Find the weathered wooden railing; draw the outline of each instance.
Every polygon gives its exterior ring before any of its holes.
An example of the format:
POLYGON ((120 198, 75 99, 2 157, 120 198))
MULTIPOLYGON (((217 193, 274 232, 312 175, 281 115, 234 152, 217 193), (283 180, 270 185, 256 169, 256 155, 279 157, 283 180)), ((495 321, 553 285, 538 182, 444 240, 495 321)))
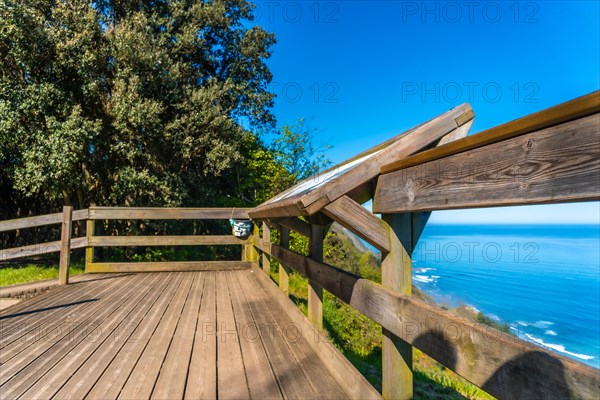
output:
POLYGON ((31 228, 56 224, 61 224, 61 240, 19 247, 0 250, 0 261, 6 261, 14 259, 58 252, 60 252, 59 283, 63 285, 68 283, 68 272, 70 257, 70 250, 87 247, 87 237, 72 238, 72 222, 87 219, 88 209, 73 211, 71 206, 65 206, 62 213, 56 213, 12 220, 0 221, 0 232, 31 228))
POLYGON ((185 270, 190 271, 199 271, 218 268, 249 268, 251 259, 248 239, 240 239, 230 234, 226 235, 135 236, 95 236, 95 221, 102 220, 226 220, 230 218, 248 218, 247 209, 215 208, 168 208, 90 207, 87 223, 86 272, 148 272, 185 270), (197 246, 199 245, 243 245, 242 260, 213 261, 125 262, 95 262, 94 257, 94 247, 154 246, 197 246))
POLYGON ((175 271, 180 270, 195 271, 219 268, 220 269, 251 268, 251 262, 256 261, 256 253, 249 239, 241 239, 229 234, 225 235, 131 236, 95 236, 95 223, 99 220, 225 220, 231 218, 248 218, 247 209, 239 208, 146 208, 120 207, 93 207, 73 212, 71 207, 63 207, 63 213, 58 213, 5 221, 0 221, 0 232, 62 223, 61 240, 0 250, 0 261, 4 261, 56 252, 60 252, 59 284, 68 284, 68 270, 70 258, 70 250, 82 248, 86 248, 86 256, 85 269, 87 273, 104 272, 130 272, 175 271), (200 245, 242 245, 242 260, 210 261, 151 262, 97 262, 94 258, 94 247, 158 246, 198 246, 200 245), (86 237, 72 238, 72 221, 86 221, 86 237))
MULTIPOLYGON (((391 162, 383 149, 377 148, 370 154, 364 153, 356 159, 367 160, 368 166, 356 166, 341 174, 322 173, 325 182, 302 183, 248 213, 257 221, 263 221, 263 238, 255 237, 254 244, 262 254, 265 273, 269 270, 269 256, 280 262, 279 284, 283 292, 288 293, 288 276, 290 268, 309 279, 308 317, 317 326, 322 327, 322 289, 326 290, 376 322, 383 326, 383 398, 412 398, 412 347, 417 348, 484 390, 501 399, 566 398, 596 399, 600 390, 600 370, 558 355, 482 324, 472 322, 411 298, 411 255, 432 211, 443 209, 568 202, 573 201, 596 201, 600 199, 600 96, 597 92, 469 137, 461 138, 459 120, 453 136, 452 129, 440 129, 444 115, 409 132, 438 130, 435 136, 448 139, 428 150, 391 162), (322 262, 322 245, 324 234, 334 220, 383 252, 381 285, 322 262), (289 250, 289 229, 310 239, 310 255, 306 257, 289 250), (373 198, 373 209, 381 218, 359 205, 369 198, 373 198), (270 243, 270 229, 279 230, 280 244, 270 243)), ((399 143, 411 136, 407 135, 391 145, 397 155, 403 148, 399 143)))

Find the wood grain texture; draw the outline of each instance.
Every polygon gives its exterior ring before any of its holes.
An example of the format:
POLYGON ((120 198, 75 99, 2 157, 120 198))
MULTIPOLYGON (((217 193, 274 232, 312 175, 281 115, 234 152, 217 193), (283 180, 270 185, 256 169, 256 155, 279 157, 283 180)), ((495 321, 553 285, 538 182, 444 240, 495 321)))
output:
MULTIPOLYGON (((279 286, 282 292, 287 296, 289 296, 289 276, 291 269, 286 265, 279 263, 279 268, 278 272, 279 276, 279 286)), ((290 231, 287 227, 281 227, 280 232, 280 246, 286 249, 289 249, 290 231)))
POLYGON ((73 211, 71 206, 65 206, 63 209, 63 215, 61 227, 61 243, 59 265, 59 285, 65 285, 69 283, 69 270, 70 260, 71 242, 72 220, 73 211))
MULTIPOLYGON (((44 374, 45 370, 39 374, 41 378, 24 393, 22 397, 28 399, 52 399, 56 392, 64 386, 64 376, 72 376, 96 351, 98 347, 103 345, 106 341, 110 342, 115 340, 115 334, 124 334, 123 330, 115 332, 119 327, 124 327, 128 320, 144 309, 145 304, 152 299, 155 288, 160 282, 154 277, 146 277, 131 295, 121 306, 115 308, 101 324, 101 329, 97 330, 89 340, 83 340, 74 346, 70 355, 63 358, 44 374)), ((107 304, 105 307, 109 308, 113 305, 107 304)), ((84 382, 87 386, 88 382, 84 382)))
POLYGON ((246 376, 240 343, 241 339, 237 327, 235 317, 233 311, 230 293, 231 288, 228 286, 226 274, 221 273, 216 275, 216 299, 217 321, 217 399, 228 399, 233 400, 250 398, 249 393, 248 380, 252 378, 246 376))
MULTIPOLYGON (((301 327, 292 323, 286 326, 278 324, 274 326, 277 332, 286 344, 288 355, 288 369, 294 371, 296 375, 305 375, 308 384, 302 398, 317 398, 344 399, 348 397, 336 381, 331 372, 301 335, 300 331, 301 327)), ((283 309, 274 298, 270 296, 256 284, 256 279, 248 279, 253 292, 260 293, 264 307, 264 312, 270 316, 273 322, 277 322, 280 314, 289 314, 288 309, 283 309)), ((308 328, 316 333, 318 331, 315 327, 309 326, 308 328)), ((270 338, 266 338, 267 342, 270 338)))
MULTIPOLYGON (((322 330, 323 326, 323 288, 318 283, 318 282, 309 278, 308 283, 308 318, 312 323, 316 325, 319 330, 322 330)), ((309 252, 310 258, 319 262, 323 260, 323 243, 325 236, 325 231, 322 226, 311 225, 311 237, 309 243, 309 252)))
POLYGON ((506 123, 443 146, 425 151, 388 164, 381 168, 381 173, 389 173, 394 171, 455 154, 528 133, 591 115, 600 112, 600 91, 596 91, 589 94, 506 123))
POLYGON ((167 315, 170 305, 175 303, 178 295, 181 296, 181 290, 179 290, 183 281, 184 273, 166 274, 159 275, 164 279, 171 279, 169 285, 141 322, 133 331, 131 340, 126 341, 116 356, 113 357, 109 365, 100 375, 93 386, 84 397, 87 399, 117 399, 127 381, 132 371, 135 367, 157 328, 161 320, 167 315))
POLYGON ((234 261, 180 261, 178 262, 115 262, 93 263, 88 266, 87 273, 110 273, 133 272, 155 272, 196 271, 213 271, 235 269, 248 269, 252 267, 252 262, 234 261))
POLYGON ((253 245, 253 240, 260 237, 259 234, 259 229, 257 223, 254 223, 252 229, 252 233, 248 239, 248 241, 243 245, 241 257, 242 261, 253 263, 259 263, 259 255, 253 245))
POLYGON ((364 377, 330 341, 325 334, 314 329, 313 325, 296 305, 295 303, 279 290, 268 277, 259 275, 251 275, 259 285, 259 291, 265 293, 276 302, 285 310, 287 315, 296 326, 300 328, 301 335, 312 348, 336 379, 349 398, 356 399, 381 399, 381 395, 373 387, 364 377))
POLYGON ((86 230, 87 246, 85 252, 85 273, 89 272, 89 267, 94 261, 94 248, 90 243, 95 235, 95 221, 89 218, 86 222, 86 230))
POLYGON ((344 195, 324 208, 322 212, 375 247, 382 252, 389 252, 390 248, 389 237, 389 227, 386 223, 359 204, 347 196, 344 195))
MULTIPOLYGON (((389 252, 382 254, 382 285, 404 295, 410 296, 412 292, 412 218, 411 214, 382 214, 382 219, 389 226, 388 233, 389 252)), ((383 327, 382 352, 382 394, 385 399, 413 399, 412 346, 387 329, 383 327)))
POLYGON ((240 245, 248 243, 248 239, 244 239, 238 238, 232 235, 185 235, 181 236, 92 236, 89 243, 91 246, 102 247, 137 246, 184 246, 207 245, 240 245))
POLYGON ((193 282, 175 331, 163 362, 151 396, 152 399, 164 399, 173 398, 182 399, 184 396, 189 366, 202 299, 205 294, 204 290, 206 274, 196 274, 193 278, 193 282))
POLYGON ((311 232, 310 224, 296 217, 287 218, 276 220, 280 225, 292 230, 298 233, 303 236, 310 238, 311 232))
POLYGON ((10 220, 0 221, 0 232, 42 226, 61 223, 62 221, 62 213, 54 213, 45 215, 23 218, 16 219, 10 220))
POLYGON ((469 122, 474 116, 473 112, 468 104, 463 104, 418 126, 401 135, 391 139, 348 160, 343 164, 322 172, 316 177, 312 177, 289 189, 276 197, 249 211, 249 215, 253 218, 265 218, 286 217, 304 215, 313 215, 338 198, 351 192, 377 176, 382 166, 407 156, 425 148, 459 127, 469 122), (296 194, 291 194, 307 181, 318 180, 319 176, 334 173, 346 164, 362 158, 371 155, 368 159, 353 166, 307 191, 296 194))
POLYGON ((323 263, 315 261, 271 243, 270 247, 272 256, 313 281, 379 324, 384 328, 496 397, 505 399, 534 398, 552 398, 557 397, 593 398, 600 388, 600 377, 596 369, 555 354, 484 325, 455 316, 444 310, 438 309, 378 284, 323 263))
POLYGON ((162 219, 166 220, 173 219, 227 219, 231 218, 248 219, 248 209, 244 208, 162 208, 140 207, 89 207, 89 218, 94 220, 105 219, 125 219, 143 219, 147 220, 158 219, 162 219))
MULTIPOLYGON (((271 269, 270 255, 263 253, 262 256, 262 269, 265 274, 270 275, 271 269)), ((267 223, 263 222, 262 224, 263 230, 263 241, 270 242, 271 240, 271 235, 270 228, 267 223)))
POLYGON ((474 149, 447 157, 411 167, 380 176, 373 204, 374 211, 383 213, 533 204, 596 200, 600 198, 600 181, 597 174, 600 169, 600 113, 590 116, 474 149))
MULTIPOLYGON (((166 289, 173 282, 173 274, 165 274, 164 276, 153 275, 153 280, 144 289, 147 293, 146 297, 142 300, 130 315, 123 319, 113 332, 108 332, 113 335, 101 344, 85 361, 77 371, 70 376, 56 394, 55 399, 84 399, 101 376, 100 371, 105 371, 117 355, 126 344, 138 340, 133 334, 143 322, 144 318, 152 315, 151 311, 165 293, 166 289)), ((56 373, 56 379, 60 383, 61 374, 56 373)))
MULTIPOLYGON (((64 326, 56 325, 49 328, 50 332, 43 337, 38 337, 34 346, 29 345, 8 363, 4 363, 0 376, 3 398, 16 398, 23 395, 40 377, 39 363, 43 364, 46 370, 50 369, 65 357, 68 353, 67 349, 75 347, 93 333, 90 325, 100 324, 124 303, 127 299, 143 286, 143 281, 138 281, 121 291, 114 290, 116 282, 112 282, 99 291, 98 296, 106 301, 97 301, 86 307, 71 323, 68 329, 64 326), (76 335, 71 332, 82 332, 76 335)), ((2 351, 2 357, 9 357, 6 351, 2 351)), ((12 347, 8 351, 13 351, 12 347)))
POLYGON ((193 347, 188 370, 186 387, 184 399, 217 399, 217 351, 216 282, 216 276, 217 272, 206 272, 205 285, 196 327, 193 347))
MULTIPOLYGON (((0 261, 4 261, 14 259, 32 256, 57 252, 61 252, 61 241, 52 241, 54 242, 49 242, 25 246, 0 250, 0 261)), ((86 247, 87 243, 87 238, 83 237, 70 239, 70 249, 76 249, 86 247)))
POLYGON ((251 398, 256 399, 284 399, 279 387, 276 376, 272 368, 262 341, 259 335, 259 330, 254 320, 245 292, 249 288, 245 285, 240 284, 239 279, 239 274, 235 273, 227 273, 227 279, 239 338, 248 385, 251 398))

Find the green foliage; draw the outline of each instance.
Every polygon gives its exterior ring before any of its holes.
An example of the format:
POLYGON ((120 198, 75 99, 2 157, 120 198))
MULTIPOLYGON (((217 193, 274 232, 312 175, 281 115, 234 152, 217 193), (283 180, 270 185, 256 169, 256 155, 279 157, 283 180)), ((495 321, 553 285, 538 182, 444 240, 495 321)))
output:
POLYGON ((331 161, 324 156, 325 151, 331 148, 330 144, 320 147, 316 147, 314 141, 316 130, 306 127, 303 119, 299 119, 295 125, 289 126, 284 126, 278 137, 273 142, 271 149, 276 161, 286 169, 290 175, 290 182, 282 182, 285 189, 295 183, 318 173, 330 165, 331 161))
MULTIPOLYGON (((58 279, 59 265, 46 266, 34 265, 27 265, 27 266, 11 268, 0 268, 0 287, 13 285, 22 283, 26 283, 50 279, 58 279)), ((71 276, 80 274, 84 272, 84 268, 82 264, 74 264, 69 269, 69 273, 71 276)))
POLYGON ((140 2, 131 0, 60 1, 54 2, 0 0, 0 168, 1 218, 23 216, 32 211, 40 215, 67 203, 81 209, 93 203, 104 205, 205 206, 241 203, 236 189, 235 170, 247 164, 246 152, 254 152, 258 138, 249 132, 267 132, 275 125, 271 110, 273 96, 266 89, 272 76, 265 63, 275 42, 274 36, 258 27, 248 28, 245 22, 252 19, 253 5, 245 0, 175 1, 140 2))
POLYGON ((504 323, 499 323, 481 312, 478 312, 478 313, 476 317, 477 322, 490 326, 503 332, 506 333, 512 334, 512 333, 508 324, 504 323))

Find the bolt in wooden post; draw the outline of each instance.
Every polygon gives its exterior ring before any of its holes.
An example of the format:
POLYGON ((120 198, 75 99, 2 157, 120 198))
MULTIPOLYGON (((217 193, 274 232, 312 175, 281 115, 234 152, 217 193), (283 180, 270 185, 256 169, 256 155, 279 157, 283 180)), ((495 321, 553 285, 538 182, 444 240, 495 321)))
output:
MULTIPOLYGON (((281 290, 287 295, 289 295, 289 279, 290 269, 286 266, 279 262, 279 285, 281 290)), ((289 249, 289 244, 290 232, 289 228, 284 227, 280 225, 280 246, 286 249, 289 249)))
POLYGON ((92 239, 90 239, 94 236, 95 226, 95 221, 91 219, 90 220, 88 215, 86 223, 86 230, 87 244, 85 256, 85 272, 88 273, 90 265, 94 262, 94 248, 90 244, 92 239))
MULTIPOLYGON (((411 214, 382 214, 382 219, 387 222, 390 227, 389 235, 390 243, 390 252, 384 255, 382 262, 382 284, 387 287, 406 295, 411 295, 412 289, 412 233, 413 224, 411 214)), ((382 365, 382 394, 385 399, 411 399, 413 395, 412 346, 387 330, 383 328, 382 365)))
MULTIPOLYGON (((270 261, 270 255, 264 252, 263 251, 262 258, 262 268, 265 274, 270 277, 271 264, 270 261)), ((265 243, 269 243, 271 241, 270 236, 270 229, 268 225, 264 222, 262 223, 263 231, 263 240, 265 243)))
POLYGON ((60 253, 59 276, 59 285, 67 285, 69 280, 70 249, 72 226, 72 206, 63 206, 63 214, 61 232, 61 246, 60 253))
MULTIPOLYGON (((309 279, 308 296, 308 319, 321 330, 323 326, 323 288, 319 285, 309 279)), ((311 229, 309 256, 314 260, 321 262, 323 261, 323 251, 324 227, 312 224, 311 229)))

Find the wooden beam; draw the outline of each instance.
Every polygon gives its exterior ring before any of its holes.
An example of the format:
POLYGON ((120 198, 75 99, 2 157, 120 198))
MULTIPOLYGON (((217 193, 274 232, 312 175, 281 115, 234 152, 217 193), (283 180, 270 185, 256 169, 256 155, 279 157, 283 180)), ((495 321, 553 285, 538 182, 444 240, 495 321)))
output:
POLYGON ((62 213, 55 213, 51 214, 37 216, 3 221, 0 222, 0 232, 13 230, 43 226, 53 224, 61 223, 63 215, 62 213))
POLYGON ((254 263, 249 262, 235 261, 186 261, 184 262, 117 262, 93 263, 88 266, 88 273, 98 273, 151 272, 169 272, 192 271, 216 271, 227 270, 250 269, 254 263))
POLYGON ((73 211, 71 206, 63 206, 63 214, 61 230, 61 246, 60 251, 59 274, 59 285, 67 285, 69 282, 69 273, 70 257, 71 245, 72 223, 72 219, 73 211))
POLYGON ((86 222, 86 232, 87 246, 85 252, 85 273, 90 272, 89 269, 90 265, 94 262, 94 248, 92 244, 95 231, 95 221, 89 218, 86 222))
MULTIPOLYGON (((47 254, 61 251, 61 241, 52 241, 54 242, 49 242, 25 246, 0 250, 0 261, 8 261, 8 260, 21 258, 44 254, 47 254)), ((73 249, 81 248, 87 246, 87 238, 84 237, 78 238, 71 239, 70 248, 73 249)))
POLYGON ((253 242, 254 240, 259 239, 259 229, 257 223, 254 223, 252 229, 252 234, 248 241, 243 245, 242 250, 242 261, 245 261, 258 264, 259 259, 259 255, 257 251, 254 247, 253 242))
MULTIPOLYGON (((317 326, 320 331, 323 327, 323 289, 316 281, 309 278, 308 283, 308 319, 317 326)), ((325 229, 321 226, 315 225, 311 225, 311 235, 309 243, 309 257, 318 262, 323 261, 323 243, 325 236, 325 229)))
POLYGON ((389 252, 390 248, 389 237, 389 226, 383 221, 347 196, 343 196, 330 204, 323 209, 323 213, 360 237, 378 249, 383 252, 389 252))
POLYGON ((226 219, 233 218, 248 219, 248 208, 162 208, 140 207, 90 207, 89 212, 89 218, 94 220, 105 219, 109 219, 113 220, 118 219, 143 219, 147 220, 158 219, 162 219, 166 220, 171 219, 226 219))
MULTIPOLYGON (((266 253, 263 252, 262 257, 262 269, 264 273, 268 276, 270 276, 271 270, 270 255, 266 253)), ((271 242, 270 235, 270 229, 267 223, 263 222, 262 224, 263 228, 263 241, 267 242, 271 242)))
MULTIPOLYGON (((382 285, 409 297, 412 292, 412 216, 408 214, 383 214, 381 219, 389 225, 388 234, 389 252, 382 254, 382 285)), ((382 396, 387 399, 413 399, 412 346, 386 328, 383 328, 382 355, 382 396)))
POLYGON ((329 338, 322 332, 317 331, 307 319, 301 310, 286 296, 281 293, 269 278, 260 274, 253 274, 263 290, 265 291, 286 311, 287 315, 298 328, 300 333, 333 375, 351 399, 358 399, 362 400, 373 399, 381 399, 381 395, 378 392, 366 379, 331 342, 329 338))
POLYGON ((344 162, 305 180, 272 199, 249 211, 251 218, 264 218, 297 216, 302 215, 306 216, 315 214, 330 203, 342 196, 352 192, 376 177, 380 172, 380 167, 419 151, 442 138, 457 128, 466 124, 474 118, 474 114, 470 106, 466 103, 458 106, 447 112, 354 157, 344 162))
POLYGON ((136 246, 183 246, 206 245, 239 245, 248 244, 250 240, 238 238, 232 235, 184 235, 182 236, 94 236, 89 239, 90 246, 103 247, 136 246))
POLYGON ((525 134, 530 132, 537 131, 556 125, 591 115, 600 112, 600 91, 596 91, 587 95, 572 100, 503 124, 454 142, 450 144, 421 152, 403 159, 389 163, 381 168, 381 173, 388 173, 426 162, 455 154, 525 134))
MULTIPOLYGON (((289 296, 289 275, 291 271, 289 267, 283 263, 279 263, 279 286, 280 288, 286 296, 289 296)), ((279 244, 282 248, 289 249, 289 243, 290 235, 289 237, 290 230, 286 227, 281 227, 280 232, 280 239, 279 244)))
POLYGON ((405 341, 496 397, 509 399, 524 398, 594 398, 600 386, 600 378, 597 369, 550 352, 483 324, 476 323, 429 305, 368 280, 342 270, 300 255, 271 243, 269 247, 273 257, 316 282, 330 292, 405 341))
POLYGON ((379 178, 373 204, 374 212, 386 213, 481 207, 538 204, 596 200, 600 198, 600 181, 597 174, 600 168, 600 113, 559 125, 435 160, 383 175, 379 178))
POLYGON ((72 221, 77 221, 84 220, 88 219, 89 210, 86 208, 87 209, 75 210, 73 211, 72 216, 72 221))
POLYGON ((296 217, 287 218, 278 220, 277 219, 277 223, 300 234, 301 235, 310 238, 311 232, 310 224, 296 217))

